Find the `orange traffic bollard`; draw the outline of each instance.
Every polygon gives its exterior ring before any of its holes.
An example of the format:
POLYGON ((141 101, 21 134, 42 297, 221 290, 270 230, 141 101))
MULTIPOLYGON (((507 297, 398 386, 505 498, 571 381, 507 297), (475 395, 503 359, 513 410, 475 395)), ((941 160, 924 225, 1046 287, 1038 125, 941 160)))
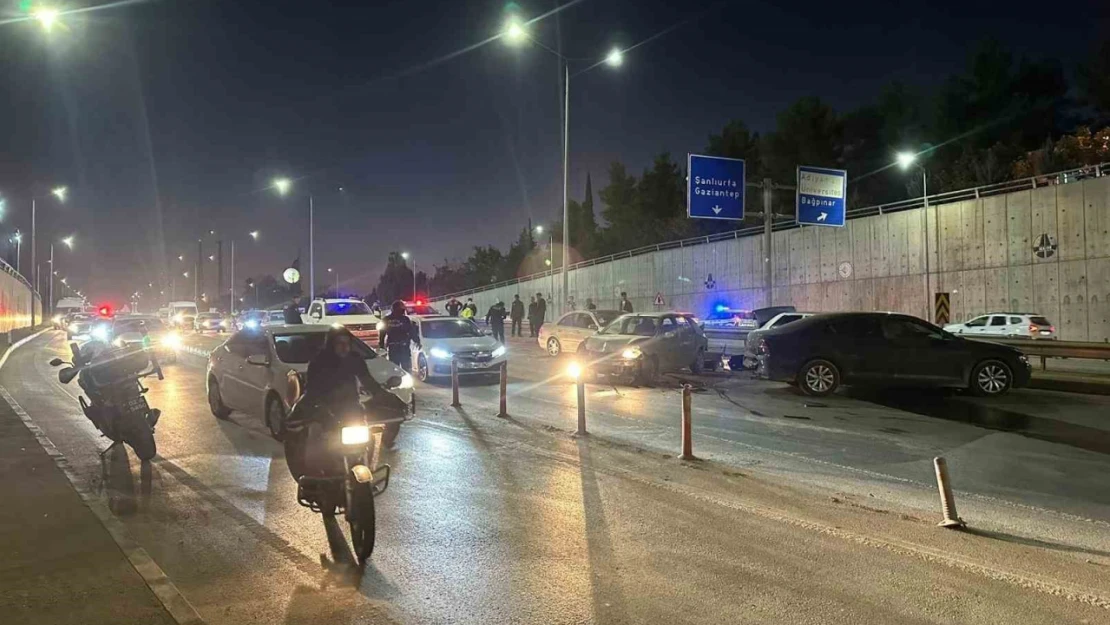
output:
POLYGON ((691 460, 695 459, 692 450, 692 387, 688 384, 684 384, 682 391, 682 408, 681 441, 682 448, 681 455, 681 459, 686 460, 691 460))
POLYGON ((452 397, 451 407, 462 407, 459 398, 459 385, 458 364, 456 360, 452 357, 451 366, 451 375, 452 397))
POLYGON ((508 378, 507 369, 507 361, 500 364, 500 383, 499 412, 498 416, 502 418, 506 418, 509 416, 507 412, 507 382, 508 378))

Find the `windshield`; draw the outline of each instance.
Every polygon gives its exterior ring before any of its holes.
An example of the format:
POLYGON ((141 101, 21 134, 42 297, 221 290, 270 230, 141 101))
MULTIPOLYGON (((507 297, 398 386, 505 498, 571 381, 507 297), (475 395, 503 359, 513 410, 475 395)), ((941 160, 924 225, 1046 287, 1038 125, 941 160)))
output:
POLYGON ((443 319, 441 320, 425 320, 420 325, 422 337, 430 339, 443 339, 477 337, 483 336, 478 327, 471 321, 463 319, 443 319))
POLYGON ((593 312, 598 321, 599 327, 604 327, 608 325, 621 314, 620 311, 610 310, 595 310, 593 312))
POLYGON ((326 316, 367 315, 372 314, 368 306, 364 303, 360 301, 344 301, 340 302, 326 302, 325 305, 326 316))
POLYGON ((151 318, 117 320, 114 325, 113 331, 117 334, 131 332, 140 332, 143 327, 149 332, 159 331, 165 329, 161 319, 151 318))
POLYGON ((175 306, 172 312, 176 315, 180 314, 181 315, 194 316, 197 314, 197 310, 195 306, 175 306))
POLYGON ((1033 316, 1029 318, 1031 323, 1040 326, 1049 326, 1052 324, 1045 317, 1041 316, 1033 316))
MULTIPOLYGON (((284 363, 293 364, 305 364, 318 354, 325 344, 327 332, 313 332, 311 333, 277 334, 273 336, 274 347, 279 359, 284 363)), ((375 353, 361 341, 351 335, 351 347, 353 351, 368 360, 377 357, 375 353)))
POLYGON ((627 315, 618 318, 604 329, 599 334, 617 335, 654 336, 658 325, 659 319, 653 317, 632 315, 627 315))
POLYGON ((269 314, 269 321, 277 321, 284 322, 284 311, 271 311, 269 314))

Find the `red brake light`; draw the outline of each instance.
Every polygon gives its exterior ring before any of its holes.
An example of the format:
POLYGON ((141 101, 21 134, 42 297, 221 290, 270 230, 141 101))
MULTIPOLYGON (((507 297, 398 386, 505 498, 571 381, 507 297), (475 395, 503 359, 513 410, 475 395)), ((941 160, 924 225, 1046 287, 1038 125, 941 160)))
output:
POLYGON ((1038 326, 1034 325, 1035 324, 1030 324, 1028 328, 1030 332, 1034 334, 1038 332, 1038 326))
POLYGON ((111 306, 101 306, 98 310, 99 315, 103 317, 107 317, 111 316, 111 306))

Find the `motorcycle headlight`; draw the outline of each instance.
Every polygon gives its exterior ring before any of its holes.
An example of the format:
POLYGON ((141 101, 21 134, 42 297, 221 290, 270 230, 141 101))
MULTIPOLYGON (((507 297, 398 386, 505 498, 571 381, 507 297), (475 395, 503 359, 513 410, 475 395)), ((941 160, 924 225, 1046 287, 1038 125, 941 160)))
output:
POLYGON ((637 359, 642 356, 642 352, 640 348, 636 347, 632 347, 624 350, 621 354, 622 358, 630 360, 637 359))
POLYGON ((167 333, 161 340, 162 345, 175 350, 180 348, 182 345, 182 340, 180 335, 176 333, 167 333))
POLYGON ((493 358, 498 358, 504 355, 507 351, 506 346, 502 345, 493 350, 492 354, 491 354, 493 358))
POLYGON ((429 350, 429 354, 434 358, 443 360, 450 359, 452 356, 451 352, 448 351, 441 348, 436 347, 429 350))
POLYGON ((98 326, 93 328, 90 334, 92 338, 101 341, 107 341, 109 334, 107 326, 98 326))
POLYGON ((368 443, 370 439, 370 427, 363 425, 359 426, 347 426, 342 428, 341 435, 342 444, 347 445, 355 445, 368 443))
POLYGON ((401 382, 398 387, 402 389, 409 389, 413 388, 414 384, 414 379, 409 373, 405 373, 401 378, 401 382))

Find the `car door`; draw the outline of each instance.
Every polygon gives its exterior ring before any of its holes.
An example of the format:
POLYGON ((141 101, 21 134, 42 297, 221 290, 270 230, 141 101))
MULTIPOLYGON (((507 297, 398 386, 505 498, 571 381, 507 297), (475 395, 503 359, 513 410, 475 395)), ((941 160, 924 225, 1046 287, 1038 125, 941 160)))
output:
POLYGON ((577 313, 575 323, 575 340, 576 338, 575 351, 581 343, 598 331, 598 326, 593 315, 586 313, 577 313))
POLYGON ((975 335, 982 334, 990 320, 990 315, 985 315, 970 320, 963 324, 963 327, 957 333, 968 335, 975 335))
POLYGON ((810 358, 822 358, 829 359, 841 369, 841 375, 844 382, 869 381, 881 381, 892 376, 893 355, 888 342, 884 340, 879 322, 879 315, 845 315, 832 318, 827 323, 826 331, 821 333, 821 339, 808 347, 810 358))
POLYGON ((672 370, 682 365, 678 364, 681 353, 680 345, 681 339, 678 333, 678 326, 673 316, 666 316, 661 319, 656 336, 657 345, 655 350, 661 371, 672 370))
POLYGON ((892 315, 881 320, 884 339, 890 343, 891 363, 897 381, 920 385, 943 385, 957 383, 962 376, 963 362, 959 348, 960 344, 966 342, 954 340, 938 328, 916 318, 892 315))
POLYGON ((247 332, 238 334, 233 345, 229 340, 229 346, 234 357, 233 365, 225 370, 225 382, 222 386, 225 391, 225 402, 229 407, 256 414, 262 405, 265 384, 268 379, 268 368, 261 365, 248 364, 247 359, 253 356, 268 358, 269 354, 266 334, 257 332, 247 332))
POLYGON ((273 365, 275 358, 271 348, 271 339, 267 333, 257 333, 252 335, 246 343, 247 359, 257 361, 262 360, 267 364, 253 364, 245 359, 242 380, 244 386, 245 404, 244 411, 256 414, 263 414, 266 393, 271 386, 271 379, 273 375, 273 365))
POLYGON ((309 320, 306 323, 321 323, 323 315, 323 304, 317 301, 312 303, 309 308, 308 313, 309 320))
POLYGON ((676 316, 674 320, 677 326, 677 337, 678 335, 676 358, 676 367, 690 366, 694 362, 697 349, 697 336, 690 322, 684 317, 680 316, 676 316))
POLYGON ((989 320, 986 326, 984 326, 981 333, 985 335, 996 336, 1005 336, 1008 332, 1008 323, 1006 315, 992 315, 989 320))
POLYGON ((246 400, 245 393, 245 388, 241 381, 248 349, 246 345, 247 336, 245 332, 239 332, 234 335, 221 347, 214 352, 216 361, 215 369, 217 379, 224 404, 233 409, 241 410, 246 400))
POLYGON ((562 346, 563 353, 574 353, 580 340, 576 324, 579 313, 571 313, 564 314, 556 323, 555 334, 562 346))

